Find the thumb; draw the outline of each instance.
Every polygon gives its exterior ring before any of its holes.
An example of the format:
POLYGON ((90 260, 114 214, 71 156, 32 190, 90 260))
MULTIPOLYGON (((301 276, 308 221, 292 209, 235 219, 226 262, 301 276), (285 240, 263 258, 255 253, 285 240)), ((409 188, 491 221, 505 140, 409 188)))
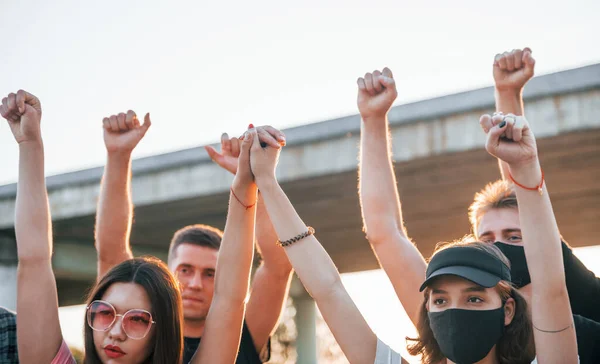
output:
POLYGON ((251 147, 253 146, 255 137, 254 133, 248 132, 242 142, 240 149, 239 160, 249 161, 251 147))
POLYGON ((524 52, 522 60, 525 66, 524 69, 525 74, 531 77, 535 74, 534 73, 535 60, 532 55, 530 50, 528 49, 524 52))
POLYGON ((395 87, 395 81, 393 78, 386 76, 383 75, 378 78, 381 85, 385 87, 386 88, 391 88, 395 87))
POLYGON ((151 125, 150 113, 147 113, 144 118, 144 122, 141 127, 143 132, 145 133, 149 128, 151 125))
POLYGON ((223 158, 223 155, 218 152, 214 147, 210 146, 206 146, 204 147, 210 158, 218 164, 220 165, 223 158))
POLYGON ((491 128, 487 135, 486 150, 489 152, 495 151, 500 143, 500 139, 506 128, 507 121, 503 121, 491 128))
MULTIPOLYGON (((251 128, 253 129, 248 130, 248 138, 249 136, 252 140, 252 144, 251 146, 253 150, 258 150, 262 149, 261 143, 259 138, 258 133, 256 128, 251 128)), ((246 142, 246 140, 243 141, 246 142)))

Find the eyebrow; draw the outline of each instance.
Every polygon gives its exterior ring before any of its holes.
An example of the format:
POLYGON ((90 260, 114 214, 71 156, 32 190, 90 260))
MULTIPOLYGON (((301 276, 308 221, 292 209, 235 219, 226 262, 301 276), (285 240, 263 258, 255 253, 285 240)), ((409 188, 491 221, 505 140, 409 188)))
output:
MULTIPOLYGON (((476 285, 477 286, 472 286, 462 290, 462 292, 484 292, 487 290, 484 287, 476 285)), ((432 294, 446 294, 449 292, 439 289, 433 289, 432 292, 432 294)))
POLYGON ((505 229, 501 231, 505 234, 507 234, 515 232, 521 233, 521 229, 515 228, 511 229, 505 229))

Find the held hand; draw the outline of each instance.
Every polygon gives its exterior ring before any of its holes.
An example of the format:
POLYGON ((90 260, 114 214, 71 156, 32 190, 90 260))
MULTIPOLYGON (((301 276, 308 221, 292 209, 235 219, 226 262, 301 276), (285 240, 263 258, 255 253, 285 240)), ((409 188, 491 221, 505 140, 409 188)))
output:
POLYGON ((256 129, 251 129, 246 133, 245 140, 252 132, 253 136, 253 140, 251 150, 250 161, 251 169, 259 189, 262 183, 275 179, 275 172, 281 148, 268 145, 263 147, 257 131, 256 129))
POLYGON ((532 56, 532 52, 530 48, 524 48, 523 50, 517 49, 510 52, 505 52, 501 54, 497 54, 494 61, 493 74, 495 85, 497 91, 509 91, 520 92, 528 81, 533 77, 534 73, 535 60, 532 56))
POLYGON ((41 130, 40 125, 42 109, 39 99, 35 96, 23 90, 20 90, 16 93, 11 93, 6 97, 2 99, 2 104, 0 107, 0 115, 8 121, 11 130, 15 139, 19 144, 32 141, 41 141, 41 130))
POLYGON ((255 183, 253 174, 251 168, 251 149, 253 142, 253 134, 250 134, 245 140, 240 143, 239 152, 239 157, 236 157, 237 161, 236 173, 234 180, 234 185, 243 188, 247 188, 251 186, 255 183))
MULTIPOLYGON (((238 139, 234 137, 230 139, 226 133, 224 133, 221 138, 221 153, 211 146, 204 146, 211 159, 221 167, 227 170, 233 174, 236 174, 238 163, 238 158, 240 154, 240 147, 244 139, 244 135, 238 139)), ((284 146, 286 141, 284 133, 270 126, 262 126, 257 128, 257 132, 262 143, 277 148, 281 146, 284 146)), ((253 128, 252 123, 248 128, 253 128)))
POLYGON ((358 95, 357 102, 360 114, 363 120, 368 123, 372 120, 378 119, 383 120, 386 116, 397 96, 396 84, 390 69, 386 67, 382 72, 377 70, 372 73, 368 73, 357 80, 358 88, 358 95))
POLYGON ((489 115, 483 115, 480 119, 480 124, 487 135, 486 149, 489 153, 512 166, 524 165, 532 161, 536 160, 538 155, 536 141, 526 119, 522 116, 495 114, 493 117, 489 115))
POLYGON ((135 113, 131 109, 126 114, 122 113, 103 118, 104 138, 105 145, 108 153, 131 153, 146 133, 151 125, 150 115, 147 113, 144 119, 144 123, 141 125, 135 113))

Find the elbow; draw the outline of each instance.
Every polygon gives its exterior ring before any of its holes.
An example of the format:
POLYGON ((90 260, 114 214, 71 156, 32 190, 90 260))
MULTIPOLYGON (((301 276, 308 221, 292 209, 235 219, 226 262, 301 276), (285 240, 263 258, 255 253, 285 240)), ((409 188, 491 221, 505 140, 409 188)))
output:
POLYGON ((308 294, 314 299, 317 304, 329 301, 332 297, 336 297, 339 291, 345 289, 342 283, 340 274, 337 274, 329 279, 325 278, 320 282, 324 283, 319 287, 309 287, 305 285, 305 288, 308 294))
POLYGON ((370 229, 366 230, 366 237, 369 242, 371 246, 379 246, 385 243, 390 241, 404 239, 408 240, 405 231, 399 227, 395 224, 385 224, 384 226, 380 226, 384 224, 379 224, 370 229))

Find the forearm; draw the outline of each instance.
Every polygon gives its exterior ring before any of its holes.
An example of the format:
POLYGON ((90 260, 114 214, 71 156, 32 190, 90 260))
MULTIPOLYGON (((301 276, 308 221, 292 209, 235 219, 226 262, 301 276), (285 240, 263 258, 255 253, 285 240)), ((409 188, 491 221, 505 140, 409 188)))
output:
MULTIPOLYGON (((230 194, 228 214, 218 258, 215 280, 215 298, 236 302, 244 302, 248 294, 249 280, 254 249, 253 245, 256 205, 247 209, 238 201, 234 195, 230 194), (218 269, 220 267, 226 267, 223 269, 218 269)), ((234 180, 233 188, 235 195, 247 205, 255 204, 257 196, 257 190, 255 186, 238 186, 234 180)))
POLYGON ((402 219, 400 201, 391 159, 387 122, 380 121, 376 123, 363 123, 361 134, 359 193, 365 229, 370 242, 377 244, 391 234, 397 231, 405 235, 402 219))
MULTIPOLYGON (((314 236, 310 236, 281 249, 285 251, 293 267, 308 293, 312 296, 322 312, 324 318, 350 362, 372 362, 375 357, 376 337, 371 330, 353 302, 342 284, 340 276, 332 260, 322 246, 314 236)), ((306 231, 307 227, 298 215, 287 197, 274 179, 261 186, 261 191, 274 227, 280 240, 286 240, 306 231)))
MULTIPOLYGON (((510 113, 519 116, 524 115, 524 104, 522 96, 522 89, 512 90, 514 89, 504 90, 500 90, 496 89, 495 92, 496 108, 496 112, 501 112, 508 115, 510 113)), ((502 178, 503 179, 508 179, 509 168, 508 164, 499 159, 498 158, 498 163, 502 178)))
MULTIPOLYGON (((560 236, 548 192, 544 183, 541 197, 537 191, 526 190, 516 186, 516 194, 519 206, 519 215, 524 244, 525 252, 532 282, 533 289, 539 293, 556 291, 565 289, 565 276, 564 269, 554 269, 563 266, 562 250, 560 236)), ((516 167, 511 165, 511 172, 516 181, 525 186, 534 186, 539 185, 542 177, 539 161, 537 159, 525 165, 516 167)))
POLYGON ((100 262, 106 265, 99 276, 103 275, 108 268, 132 257, 129 242, 133 211, 130 188, 131 174, 131 157, 129 153, 109 153, 102 181, 95 231, 96 245, 100 262))
MULTIPOLYGON (((286 253, 291 264, 311 296, 316 299, 327 295, 331 288, 340 281, 339 273, 332 260, 314 236, 310 236, 282 250, 286 253)), ((305 232, 307 227, 294 209, 291 203, 277 182, 273 180, 260 187, 271 220, 280 240, 287 240, 305 232)))
POLYGON ((270 275, 276 276, 286 281, 291 274, 292 267, 284 250, 277 246, 277 234, 269 216, 261 192, 258 196, 256 219, 256 238, 258 247, 263 261, 263 265, 270 275))
POLYGON ((50 261, 52 253, 51 240, 52 235, 48 199, 44 174, 44 155, 43 144, 41 140, 37 142, 29 142, 20 144, 18 188, 16 200, 15 230, 18 249, 18 256, 20 265, 31 261, 35 264, 50 261))

